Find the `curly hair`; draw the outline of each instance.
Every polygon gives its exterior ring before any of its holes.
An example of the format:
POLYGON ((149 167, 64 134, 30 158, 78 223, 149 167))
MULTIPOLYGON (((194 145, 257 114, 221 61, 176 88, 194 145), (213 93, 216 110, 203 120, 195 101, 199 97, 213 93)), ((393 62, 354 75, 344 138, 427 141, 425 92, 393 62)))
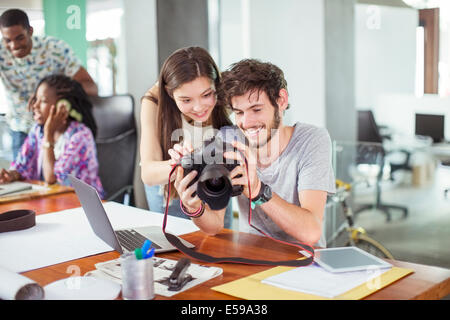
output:
POLYGON ((0 27, 9 27, 17 25, 21 25, 24 28, 29 30, 30 26, 29 20, 27 14, 23 11, 19 9, 9 9, 4 12, 0 17, 0 27))
MULTIPOLYGON (((96 136, 97 130, 97 126, 92 111, 93 106, 86 93, 80 83, 67 76, 60 74, 53 74, 42 78, 36 87, 36 91, 41 84, 45 83, 51 88, 55 89, 58 99, 65 99, 69 101, 72 109, 75 109, 82 117, 82 122, 91 130, 94 137, 96 136)), ((69 115, 69 119, 76 122, 76 119, 69 115)))
POLYGON ((221 88, 223 92, 224 98, 228 106, 231 106, 231 98, 238 96, 244 96, 247 92, 256 93, 265 92, 267 95, 272 105, 276 108, 278 108, 277 100, 280 96, 279 93, 281 89, 287 90, 287 83, 284 77, 284 73, 280 68, 273 64, 268 62, 262 62, 256 59, 245 59, 233 64, 232 64, 228 70, 222 73, 222 79, 221 88))

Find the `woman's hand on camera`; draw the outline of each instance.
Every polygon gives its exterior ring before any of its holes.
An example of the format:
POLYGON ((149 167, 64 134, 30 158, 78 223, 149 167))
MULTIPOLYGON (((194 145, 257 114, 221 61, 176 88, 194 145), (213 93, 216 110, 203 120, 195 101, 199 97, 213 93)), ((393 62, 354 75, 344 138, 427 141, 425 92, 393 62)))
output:
POLYGON ((179 162, 183 156, 192 152, 193 150, 191 143, 188 141, 184 141, 183 144, 175 144, 172 148, 168 150, 168 152, 171 157, 171 159, 169 159, 169 166, 173 166, 179 162))
POLYGON ((232 151, 224 153, 224 157, 228 159, 232 159, 237 161, 241 164, 236 167, 231 171, 230 176, 232 180, 232 185, 243 185, 243 194, 248 198, 254 198, 258 194, 261 183, 257 175, 256 165, 257 165, 256 159, 256 155, 247 147, 242 143, 237 141, 233 141, 231 145, 241 152, 234 152, 232 151), (249 184, 250 184, 251 194, 250 196, 249 184))
POLYGON ((174 185, 177 191, 181 201, 184 207, 191 213, 195 212, 201 207, 202 203, 200 199, 196 194, 194 197, 194 192, 196 192, 198 182, 196 182, 190 186, 188 186, 195 177, 196 177, 197 173, 195 170, 189 173, 188 175, 184 176, 184 171, 182 167, 177 167, 176 178, 174 185))

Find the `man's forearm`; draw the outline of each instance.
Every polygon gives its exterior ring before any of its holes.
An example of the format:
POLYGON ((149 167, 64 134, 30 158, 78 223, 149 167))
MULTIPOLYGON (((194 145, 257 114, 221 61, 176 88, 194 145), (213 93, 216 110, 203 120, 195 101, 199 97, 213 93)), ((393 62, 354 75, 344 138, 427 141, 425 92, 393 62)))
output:
POLYGON ((272 199, 259 207, 283 230, 288 234, 300 241, 309 244, 313 244, 320 240, 322 224, 318 217, 310 211, 306 209, 288 202, 281 198, 275 193, 273 193, 272 199))
POLYGON ((205 211, 201 217, 197 218, 192 218, 192 220, 196 225, 198 227, 204 232, 209 235, 214 235, 220 232, 224 227, 224 217, 226 209, 227 208, 217 211, 210 209, 208 205, 204 204, 206 205, 205 211))

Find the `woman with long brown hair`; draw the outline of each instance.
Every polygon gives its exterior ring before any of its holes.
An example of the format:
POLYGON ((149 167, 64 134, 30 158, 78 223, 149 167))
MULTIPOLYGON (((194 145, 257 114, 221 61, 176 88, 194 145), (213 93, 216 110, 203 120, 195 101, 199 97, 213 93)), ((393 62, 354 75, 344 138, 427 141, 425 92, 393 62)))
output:
MULTIPOLYGON (((217 66, 212 58, 205 49, 198 47, 188 47, 177 50, 167 58, 161 70, 158 83, 149 90, 142 99, 141 108, 141 141, 140 145, 141 165, 141 176, 145 186, 147 201, 151 211, 164 212, 166 204, 166 195, 168 177, 173 165, 185 154, 201 146, 203 141, 211 137, 221 127, 231 125, 225 105, 222 100, 218 91, 220 87, 221 76, 217 66)), ((176 189, 171 187, 171 197, 168 211, 170 215, 188 218, 180 207, 179 201, 171 201, 176 195, 176 189)), ((225 227, 231 227, 231 205, 227 210, 225 227)))

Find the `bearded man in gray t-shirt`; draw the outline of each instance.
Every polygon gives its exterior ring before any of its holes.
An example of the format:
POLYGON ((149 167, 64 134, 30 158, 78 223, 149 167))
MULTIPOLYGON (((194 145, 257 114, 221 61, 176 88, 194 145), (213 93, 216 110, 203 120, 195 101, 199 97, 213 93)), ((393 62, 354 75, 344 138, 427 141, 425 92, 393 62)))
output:
MULTIPOLYGON (((298 242, 314 245, 325 246, 322 234, 322 227, 327 195, 335 192, 335 180, 331 163, 331 141, 326 129, 298 122, 293 126, 283 125, 283 113, 289 106, 288 99, 287 84, 282 71, 276 66, 270 63, 264 63, 254 59, 246 59, 232 65, 230 69, 223 73, 222 87, 225 98, 235 114, 236 128, 236 136, 244 135, 246 143, 242 143, 243 139, 238 139, 231 144, 241 152, 224 152, 225 158, 237 160, 242 163, 231 172, 232 185, 243 185, 243 193, 238 197, 239 209, 239 231, 261 234, 280 240, 290 242, 298 242), (251 220, 249 224, 249 210, 250 200, 252 209, 251 220), (245 166, 243 154, 248 162, 245 166)), ((192 220, 204 232, 214 235, 222 230, 225 210, 214 211, 194 195, 195 185, 187 187, 196 174, 192 172, 184 177, 179 169, 175 185, 185 210, 191 213, 205 211, 192 220)))

